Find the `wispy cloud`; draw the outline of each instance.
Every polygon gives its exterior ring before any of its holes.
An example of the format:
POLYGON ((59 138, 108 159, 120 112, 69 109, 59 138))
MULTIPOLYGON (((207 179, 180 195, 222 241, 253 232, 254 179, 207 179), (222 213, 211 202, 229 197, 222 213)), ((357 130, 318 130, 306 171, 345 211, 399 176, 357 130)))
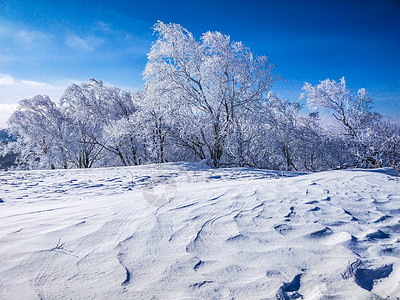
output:
POLYGON ((16 43, 17 44, 24 47, 29 49, 32 48, 43 46, 49 43, 52 38, 52 35, 39 31, 34 31, 20 30, 15 34, 14 39, 16 43))
POLYGON ((94 30, 100 31, 105 33, 109 33, 113 31, 111 28, 111 25, 107 23, 102 21, 99 21, 95 23, 94 30))
POLYGON ((46 83, 34 81, 24 80, 22 80, 21 83, 22 84, 29 87, 36 88, 49 88, 51 89, 55 87, 51 85, 46 83))
POLYGON ((126 30, 111 24, 105 22, 100 20, 94 23, 93 22, 92 31, 97 37, 101 37, 105 45, 104 49, 105 53, 112 51, 115 56, 120 55, 127 55, 131 56, 132 54, 139 55, 146 55, 150 48, 151 44, 151 40, 146 36, 142 36, 134 34, 130 31, 126 31, 126 30))
POLYGON ((104 43, 104 40, 95 36, 91 36, 84 38, 78 36, 74 34, 67 37, 65 42, 67 46, 80 51, 93 51, 104 43))
POLYGON ((14 84, 15 82, 14 78, 12 76, 5 74, 0 74, 0 86, 8 86, 14 84))

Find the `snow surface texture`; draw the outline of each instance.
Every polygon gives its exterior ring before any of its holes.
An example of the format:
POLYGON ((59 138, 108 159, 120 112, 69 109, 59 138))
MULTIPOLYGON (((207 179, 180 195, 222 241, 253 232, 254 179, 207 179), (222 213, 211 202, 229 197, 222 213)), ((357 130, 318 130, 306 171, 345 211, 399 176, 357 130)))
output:
POLYGON ((199 164, 176 163, 153 166, 79 170, 27 171, 0 172, 0 299, 297 299, 400 299, 400 184, 398 174, 393 169, 335 171, 311 174, 267 171, 241 168, 213 170, 199 164))

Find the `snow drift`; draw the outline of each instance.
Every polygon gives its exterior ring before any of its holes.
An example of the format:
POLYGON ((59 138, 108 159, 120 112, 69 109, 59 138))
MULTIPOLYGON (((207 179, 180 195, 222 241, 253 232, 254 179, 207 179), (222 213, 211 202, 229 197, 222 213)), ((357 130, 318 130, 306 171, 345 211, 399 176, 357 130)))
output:
POLYGON ((398 174, 394 169, 335 171, 311 174, 288 172, 276 172, 243 168, 214 170, 187 163, 175 163, 158 166, 127 167, 83 170, 14 171, 0 172, 0 290, 2 299, 271 299, 327 299, 370 299, 374 297, 388 298, 400 296, 400 186, 398 174))

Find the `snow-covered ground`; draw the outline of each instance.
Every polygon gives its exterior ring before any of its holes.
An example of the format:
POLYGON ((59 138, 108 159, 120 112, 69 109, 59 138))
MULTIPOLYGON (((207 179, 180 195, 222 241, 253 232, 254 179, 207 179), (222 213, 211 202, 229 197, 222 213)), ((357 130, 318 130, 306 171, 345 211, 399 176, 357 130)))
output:
POLYGON ((398 299, 400 294, 400 185, 398 173, 392 169, 335 171, 311 174, 267 171, 252 169, 207 169, 198 164, 173 163, 160 166, 148 166, 81 170, 17 171, 0 172, 0 299, 293 299, 302 297, 309 299, 398 299))

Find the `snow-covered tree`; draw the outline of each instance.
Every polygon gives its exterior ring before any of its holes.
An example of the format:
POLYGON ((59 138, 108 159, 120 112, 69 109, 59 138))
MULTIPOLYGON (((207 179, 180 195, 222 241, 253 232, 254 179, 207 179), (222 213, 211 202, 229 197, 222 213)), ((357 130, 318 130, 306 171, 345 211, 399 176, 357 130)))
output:
POLYGON ((65 117, 58 108, 54 102, 47 96, 38 95, 30 99, 26 99, 19 102, 17 109, 8 120, 9 127, 8 132, 17 140, 8 145, 14 152, 19 153, 17 163, 25 167, 32 168, 67 168, 68 164, 66 142, 66 129, 64 125, 65 117))
POLYGON ((89 80, 89 83, 75 84, 70 85, 66 90, 60 100, 60 108, 67 118, 68 126, 71 131, 71 136, 74 137, 69 146, 74 149, 74 154, 70 159, 77 168, 89 168, 104 157, 104 147, 98 143, 102 136, 102 128, 104 119, 102 113, 103 108, 106 112, 109 109, 103 99, 102 88, 103 84, 101 81, 89 80))
POLYGON ((177 24, 165 24, 159 21, 154 26, 154 30, 159 35, 148 56, 148 62, 144 72, 147 90, 162 101, 168 101, 175 110, 175 114, 178 127, 175 133, 177 139, 201 159, 210 158, 215 166, 219 166, 225 150, 226 138, 240 108, 249 108, 253 103, 262 101, 276 78, 272 73, 273 67, 265 56, 256 56, 240 42, 232 42, 229 36, 216 32, 205 32, 198 42, 189 31, 177 24))
POLYGON ((132 100, 132 95, 115 87, 105 86, 101 80, 90 79, 90 81, 79 84, 73 84, 69 86, 60 100, 60 108, 67 117, 69 127, 73 132, 72 134, 75 138, 72 142, 74 149, 75 156, 71 158, 77 168, 86 168, 96 165, 105 165, 116 164, 112 162, 118 157, 124 165, 137 164, 136 149, 137 145, 135 137, 131 130, 127 131, 127 124, 137 109, 132 100), (123 137, 123 142, 118 137, 123 137))
POLYGON ((149 161, 147 152, 148 136, 148 131, 149 121, 147 120, 146 111, 143 110, 141 106, 145 104, 145 93, 142 91, 138 91, 131 94, 130 99, 125 105, 127 108, 124 113, 119 113, 108 119, 103 128, 103 135, 104 145, 107 150, 118 155, 123 165, 137 165, 149 161))
POLYGON ((315 108, 329 111, 342 129, 341 134, 341 139, 344 144, 344 148, 351 153, 353 157, 352 161, 347 160, 342 163, 342 166, 378 167, 389 164, 393 165, 392 157, 397 155, 389 154, 386 149, 396 149, 395 143, 396 135, 386 134, 389 127, 382 122, 382 118, 379 114, 372 111, 372 100, 368 95, 365 89, 359 89, 355 96, 347 87, 344 77, 338 82, 328 79, 313 87, 310 83, 305 83, 303 88, 309 105, 315 108))

